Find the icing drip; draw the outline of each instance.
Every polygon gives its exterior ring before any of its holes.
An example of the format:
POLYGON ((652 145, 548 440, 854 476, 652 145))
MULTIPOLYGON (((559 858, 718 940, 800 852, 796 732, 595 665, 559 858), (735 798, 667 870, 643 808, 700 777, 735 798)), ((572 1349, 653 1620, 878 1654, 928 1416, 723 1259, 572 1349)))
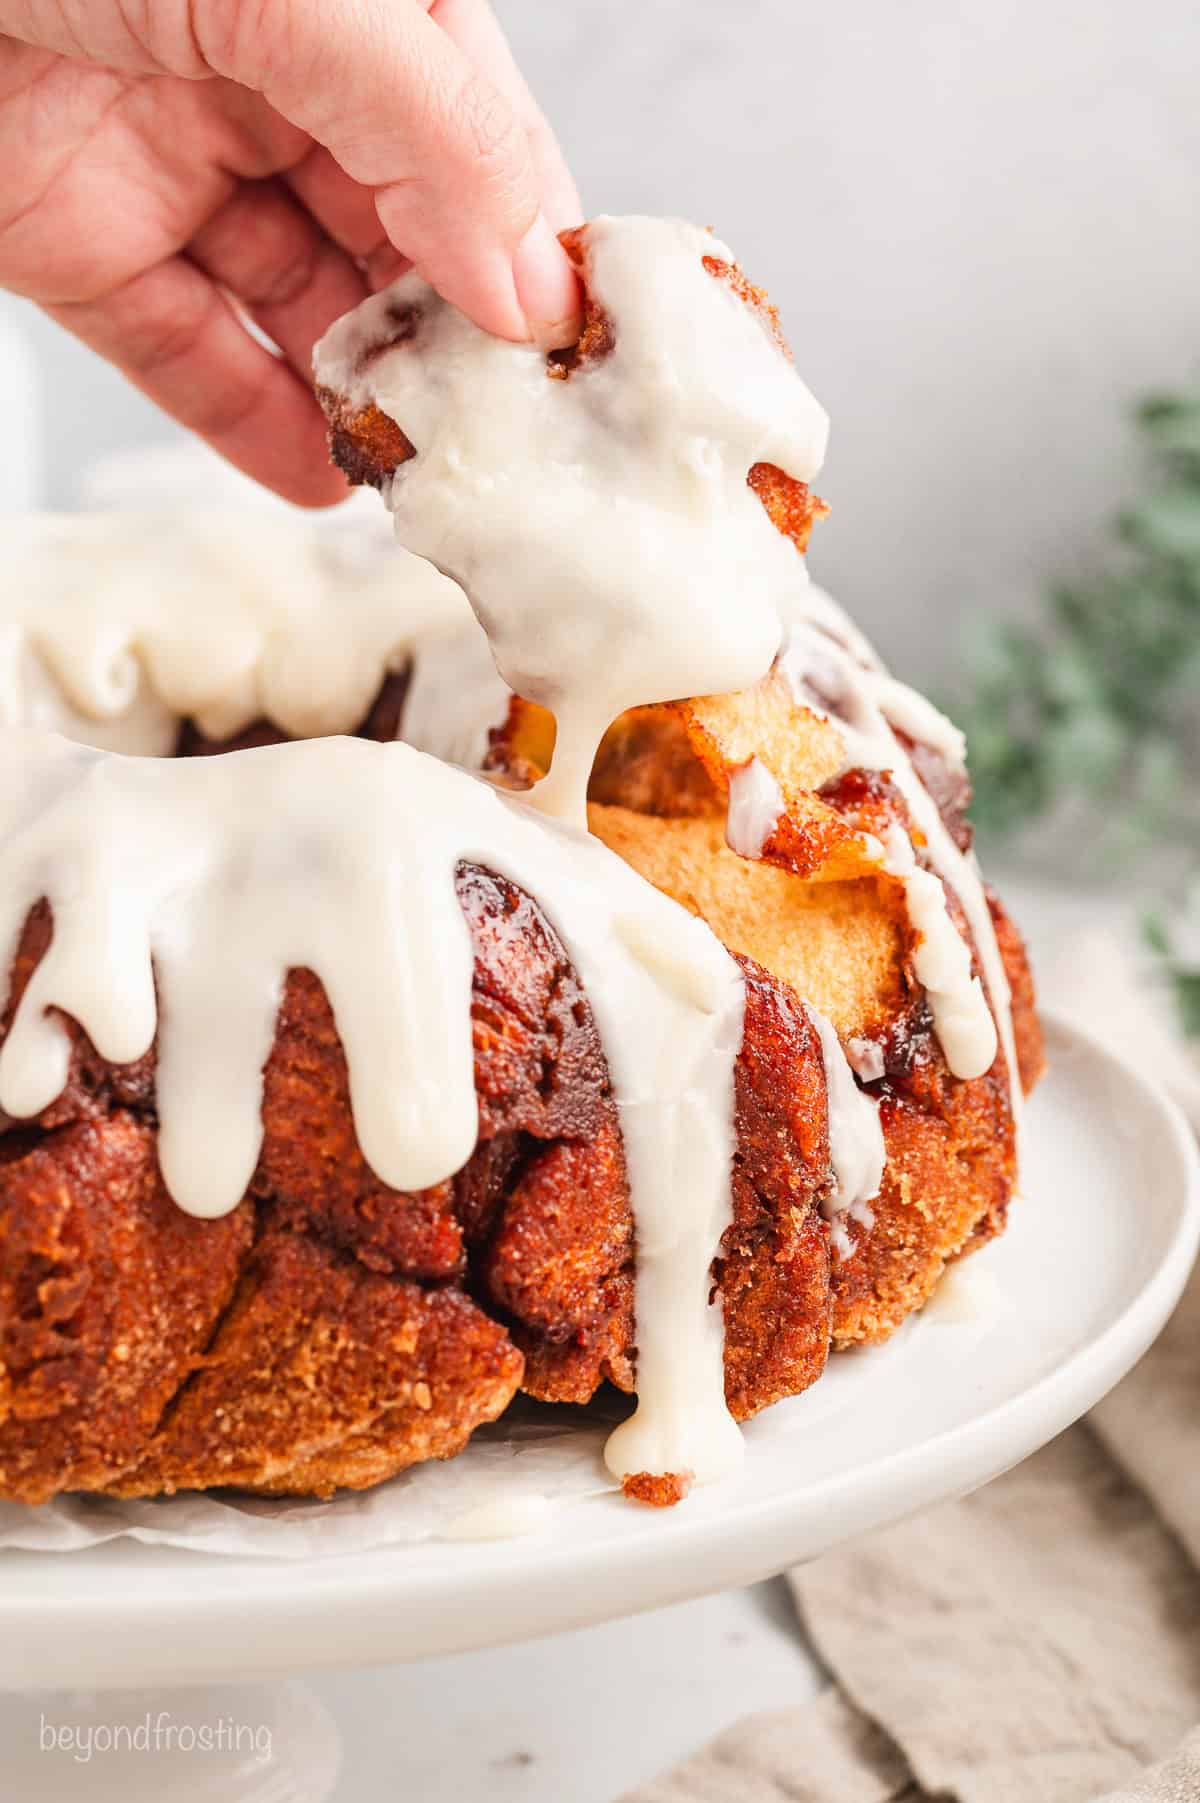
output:
POLYGON ((541 1531, 549 1522, 554 1506, 551 1498, 543 1493, 531 1492, 497 1496, 475 1506, 452 1518, 442 1530, 439 1537, 446 1540, 479 1542, 513 1539, 541 1531))
POLYGON ((978 979, 973 976, 971 952, 949 912, 945 888, 940 876, 917 865, 911 840, 895 826, 889 832, 883 868, 903 883, 910 922, 919 936, 913 958, 913 970, 926 991, 940 1042, 952 1072, 965 1078, 981 1075, 992 1065, 998 1044, 995 1024, 978 979))
MULTIPOLYGON (((824 596, 810 618, 797 611, 777 666, 797 703, 833 721, 844 739, 846 767, 888 771, 925 843, 932 872, 918 868, 908 837, 897 829, 890 833, 884 867, 904 881, 911 921, 921 937, 913 963, 928 993, 935 1028, 951 1072, 962 1079, 980 1076, 992 1066, 998 1043, 1003 1043, 1015 1116, 1019 1106, 1019 1083, 1012 1031, 1010 992, 977 864, 956 845, 891 725, 924 719, 928 705, 875 668, 865 669, 848 643, 840 645, 828 630, 831 604, 824 596), (953 889, 967 918, 988 989, 972 974, 970 952, 947 909, 946 885, 953 889)), ((945 721, 944 746, 954 729, 945 721)))
POLYGON ((415 641, 456 628, 486 656, 486 644, 459 589, 422 560, 370 535, 365 548, 336 528, 302 530, 286 516, 255 515, 232 522, 225 514, 153 514, 16 517, 6 523, 6 568, 0 627, 0 725, 57 729, 78 740, 155 757, 173 750, 179 719, 190 718, 212 738, 229 737, 262 716, 297 738, 348 731, 363 721, 387 673, 405 667, 415 641))
POLYGON ((473 620, 463 629, 417 637, 411 645, 412 669, 402 714, 401 735, 405 742, 424 752, 472 771, 481 770, 489 745, 489 729, 505 722, 512 693, 495 668, 486 638, 473 620))
POLYGON ((764 846, 785 809, 785 799, 777 781, 757 757, 753 757, 734 772, 730 780, 725 838, 728 845, 737 855, 754 860, 761 858, 764 846))
POLYGON ((780 643, 780 615, 802 596, 808 577, 793 544, 775 529, 746 479, 755 462, 770 462, 806 482, 820 466, 828 431, 825 415, 749 307, 702 266, 705 255, 732 262, 732 252, 708 234, 681 221, 631 217, 594 220, 584 235, 589 290, 611 325, 611 350, 553 381, 537 348, 507 345, 477 330, 412 271, 336 324, 315 349, 317 381, 357 408, 373 404, 398 423, 417 454, 398 468, 385 493, 400 539, 461 582, 489 636, 499 670, 517 693, 554 711, 559 731, 551 774, 533 793, 539 805, 582 824, 587 780, 599 740, 614 718, 633 705, 745 688, 764 676, 780 643))
POLYGON ((103 1057, 122 1064, 143 1055, 158 1033, 159 1160, 168 1189, 186 1211, 210 1217, 233 1208, 247 1190, 260 1153, 262 1080, 287 969, 307 966, 323 980, 345 1050, 355 1127, 365 1157, 385 1184, 406 1192, 433 1185, 461 1167, 474 1149, 478 1129, 469 1007, 474 953, 453 889, 457 864, 475 861, 529 889, 553 922, 589 997, 606 1052, 621 1126, 637 1236, 638 1408, 609 1443, 614 1472, 691 1470, 700 1482, 716 1477, 740 1457, 741 1438, 725 1407, 721 1311, 709 1302, 710 1262, 729 1218, 734 1063, 741 1037, 744 994, 739 968, 706 926, 650 886, 602 844, 405 745, 334 738, 177 762, 113 756, 37 731, 2 729, 0 733, 0 947, 10 963, 28 910, 44 896, 53 910, 54 936, 23 997, 0 1055, 0 1107, 19 1118, 36 1114, 59 1094, 68 1074, 69 1040, 52 1007, 77 1019, 103 1057))
MULTIPOLYGON (((860 1089, 832 1023, 809 1003, 804 1006, 820 1041, 826 1078, 830 1155, 834 1181, 833 1192, 823 1208, 826 1219, 836 1224, 838 1215, 857 1211, 866 1226, 874 1223, 868 1205, 879 1193, 887 1158, 878 1105, 860 1089)), ((843 1226, 841 1235, 850 1245, 843 1226)))
POLYGON ((883 672, 883 666, 873 646, 846 612, 827 591, 810 581, 800 598, 799 605, 789 610, 787 617, 789 624, 802 624, 814 628, 850 656, 865 671, 883 672))
MULTIPOLYGON (((352 411, 373 405, 397 423, 416 454, 398 466, 384 493, 401 541, 461 581, 488 636, 497 668, 516 693, 553 711, 557 729, 552 771, 531 793, 536 806, 585 828, 588 779, 601 738, 613 720, 632 706, 746 687, 764 677, 780 645, 781 621, 808 585, 803 563, 746 483, 751 467, 765 461, 804 481, 816 472, 824 452, 828 421, 753 311, 703 267, 705 256, 733 262, 724 245, 683 222, 631 218, 594 220, 583 238, 590 297, 609 325, 606 354, 571 370, 552 370, 535 347, 513 347, 481 333, 412 271, 334 326, 314 352, 316 379, 352 411)), ((641 1163, 635 1136, 646 1131, 645 1161, 678 1170, 673 1211, 636 1208, 638 1238, 636 1289, 638 1409, 611 1440, 607 1460, 619 1474, 691 1470, 699 1482, 712 1473, 683 1450, 694 1359, 704 1360, 713 1437, 722 1378, 722 1336, 686 1352, 663 1322, 712 1318, 710 1269, 729 1211, 732 1089, 723 1115, 682 1100, 666 1129, 651 1084, 621 1115, 632 1176, 641 1163)), ((687 1001, 696 987, 695 963, 679 951, 680 932, 648 935, 645 911, 633 911, 619 926, 626 947, 656 967, 666 988, 687 1001)), ((769 825, 768 772, 754 766, 732 799, 729 830, 758 856, 769 825)), ((690 1053, 681 1041, 659 1078, 670 1087, 686 1082, 690 1053)), ((724 1048, 731 1071, 737 1037, 724 1048)))
POLYGON ((903 732, 911 739, 935 750, 954 766, 963 767, 966 756, 966 742, 961 730, 920 693, 883 672, 864 672, 859 681, 863 690, 883 715, 890 727, 903 732))

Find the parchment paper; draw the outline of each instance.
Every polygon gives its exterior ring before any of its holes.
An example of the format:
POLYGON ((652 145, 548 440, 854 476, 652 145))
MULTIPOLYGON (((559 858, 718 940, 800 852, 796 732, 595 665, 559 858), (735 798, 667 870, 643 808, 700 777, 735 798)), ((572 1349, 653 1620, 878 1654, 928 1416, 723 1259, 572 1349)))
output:
POLYGON ((530 1527, 550 1509, 616 1489, 601 1460, 605 1438, 624 1409, 599 1405, 586 1410, 519 1402, 497 1423, 479 1429, 464 1452, 452 1460, 429 1462, 369 1491, 341 1493, 331 1501, 260 1498, 229 1493, 190 1493, 139 1501, 73 1495, 35 1506, 0 1501, 0 1549, 72 1552, 123 1536, 142 1542, 224 1555, 285 1558, 344 1555, 386 1545, 412 1544, 436 1538, 490 1537, 455 1531, 464 1518, 497 1503, 530 1503, 530 1527))

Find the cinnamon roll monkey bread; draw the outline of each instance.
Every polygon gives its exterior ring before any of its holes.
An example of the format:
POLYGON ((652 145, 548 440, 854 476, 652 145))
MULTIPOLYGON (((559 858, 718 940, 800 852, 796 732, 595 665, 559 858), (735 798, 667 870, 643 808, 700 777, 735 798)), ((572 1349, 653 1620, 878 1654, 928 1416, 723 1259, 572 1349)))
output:
POLYGON ((894 679, 805 568, 826 419, 798 376, 773 309, 714 237, 677 221, 599 218, 566 239, 587 303, 579 343, 552 355, 485 336, 410 273, 333 327, 315 357, 335 458, 353 480, 381 491, 403 550, 378 545, 367 520, 302 531, 289 519, 44 518, 14 524, 3 619, 0 911, 9 979, 0 1052, 0 1496, 37 1503, 66 1490, 136 1497, 205 1486, 326 1496, 456 1452, 518 1394, 583 1404, 605 1383, 636 1397, 605 1455, 629 1496, 663 1504, 723 1475, 741 1455, 740 1421, 817 1381, 832 1351, 883 1338, 929 1298, 948 1264, 1002 1230, 1016 1181, 1019 1099, 1042 1065, 1030 978, 1018 933, 976 870, 962 738, 940 712, 894 679))

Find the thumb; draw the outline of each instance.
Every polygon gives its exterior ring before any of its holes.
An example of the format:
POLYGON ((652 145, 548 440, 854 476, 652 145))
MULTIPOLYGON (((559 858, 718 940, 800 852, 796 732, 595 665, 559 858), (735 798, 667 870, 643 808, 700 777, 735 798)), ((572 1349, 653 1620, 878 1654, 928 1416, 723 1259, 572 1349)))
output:
POLYGON ((233 0, 197 0, 192 14, 196 36, 209 67, 261 93, 277 111, 326 147, 351 177, 374 190, 378 216, 391 241, 441 294, 487 330, 515 340, 532 337, 546 346, 571 342, 578 330, 579 295, 575 274, 540 210, 537 176, 526 130, 507 99, 413 0, 280 0, 274 5, 245 5, 233 0))

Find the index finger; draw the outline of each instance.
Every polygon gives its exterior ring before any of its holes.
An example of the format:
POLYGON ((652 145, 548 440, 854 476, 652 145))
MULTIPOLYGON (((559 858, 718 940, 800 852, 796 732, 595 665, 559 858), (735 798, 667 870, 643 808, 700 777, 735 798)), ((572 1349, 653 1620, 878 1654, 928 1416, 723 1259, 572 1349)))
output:
POLYGON ((542 211, 555 233, 582 223, 584 217, 580 197, 557 140, 515 60, 504 33, 487 0, 429 0, 428 13, 475 67, 481 70, 508 101, 526 132, 541 194, 542 211))

